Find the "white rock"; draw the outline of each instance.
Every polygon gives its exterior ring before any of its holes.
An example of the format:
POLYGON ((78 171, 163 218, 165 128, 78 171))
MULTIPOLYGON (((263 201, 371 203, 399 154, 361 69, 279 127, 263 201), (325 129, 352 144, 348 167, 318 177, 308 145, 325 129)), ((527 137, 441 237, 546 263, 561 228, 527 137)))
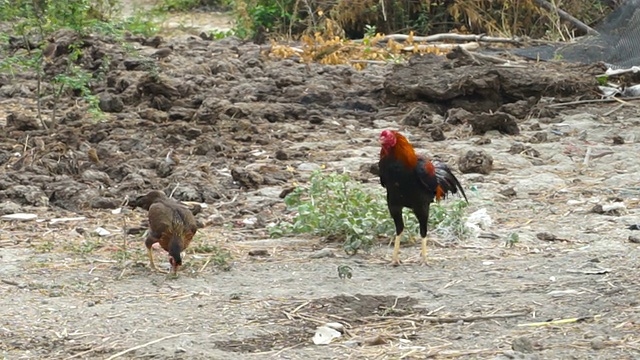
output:
POLYGON ((334 329, 327 326, 322 326, 317 328, 312 340, 313 340, 314 344, 319 345, 324 345, 329 344, 335 339, 341 337, 341 333, 334 329))
POLYGON ((297 169, 300 171, 313 171, 318 170, 321 168, 319 164, 305 162, 300 164, 297 169))
POLYGON ((16 214, 12 214, 2 215, 1 218, 7 220, 32 220, 37 218, 38 216, 37 214, 19 213, 14 213, 16 214))

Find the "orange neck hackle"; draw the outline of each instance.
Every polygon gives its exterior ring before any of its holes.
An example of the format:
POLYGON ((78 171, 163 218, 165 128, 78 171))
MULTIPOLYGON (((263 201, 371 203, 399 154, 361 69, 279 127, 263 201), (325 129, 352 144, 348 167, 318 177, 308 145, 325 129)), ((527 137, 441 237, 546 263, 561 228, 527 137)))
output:
POLYGON ((414 168, 417 164, 418 160, 417 156, 413 147, 403 135, 396 131, 391 131, 395 136, 395 145, 390 147, 385 147, 383 146, 380 153, 380 157, 390 156, 393 157, 404 164, 407 168, 414 168))

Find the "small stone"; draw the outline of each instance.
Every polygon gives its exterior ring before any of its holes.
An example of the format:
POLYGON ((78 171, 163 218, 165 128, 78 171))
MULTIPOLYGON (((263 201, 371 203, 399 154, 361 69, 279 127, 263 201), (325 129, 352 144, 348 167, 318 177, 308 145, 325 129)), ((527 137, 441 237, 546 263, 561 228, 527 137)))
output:
POLYGON ((483 137, 474 141, 474 145, 480 145, 491 144, 492 140, 490 138, 486 137, 483 137))
POLYGON ((250 250, 248 253, 249 256, 270 256, 269 252, 267 250, 263 249, 253 249, 255 250, 250 250))
POLYGON ((441 128, 439 127, 437 127, 433 129, 430 134, 433 141, 441 141, 446 140, 446 138, 441 128))
POLYGON ((103 112, 116 113, 123 111, 124 107, 124 103, 120 96, 113 94, 104 92, 100 95, 99 102, 99 107, 103 112))
POLYGON ((310 115, 309 122, 312 124, 316 124, 314 125, 321 124, 324 122, 324 119, 321 117, 317 115, 312 115, 311 117, 310 115))
POLYGON ((628 241, 632 243, 636 243, 636 244, 640 243, 640 237, 634 235, 630 235, 628 238, 628 241))
POLYGON ((278 160, 288 160, 289 158, 289 154, 285 151, 282 149, 280 149, 276 151, 275 158, 278 160))
POLYGON ((548 140, 548 136, 546 132, 538 132, 534 134, 529 140, 530 143, 540 143, 547 142, 548 140))
POLYGON ((38 122, 35 117, 31 117, 23 114, 14 113, 10 113, 6 118, 6 126, 14 128, 17 130, 25 131, 34 130, 38 130, 39 126, 38 122))
POLYGON ((460 171, 465 174, 470 173, 478 173, 487 175, 491 172, 493 163, 493 158, 489 154, 482 150, 475 151, 470 149, 465 155, 461 156, 458 162, 458 166, 460 171))
POLYGON ((12 201, 5 201, 1 203, 0 204, 0 215, 11 214, 20 212, 21 208, 20 205, 12 201))
POLYGON ((613 135, 612 141, 614 145, 622 145, 626 142, 625 141, 623 137, 619 135, 615 135, 614 137, 613 135))
POLYGON ((296 168, 300 171, 313 171, 318 170, 321 168, 319 164, 304 162, 306 163, 302 163, 296 168))
POLYGON ((500 133, 510 135, 518 135, 520 132, 516 119, 511 115, 500 112, 493 113, 489 113, 473 114, 466 120, 472 127, 473 134, 482 134, 492 130, 498 130, 500 133))
POLYGON ((600 337, 596 337, 591 340, 590 345, 593 350, 601 350, 605 348, 606 346, 606 344, 604 338, 600 337))
POLYGON ((474 115, 468 111, 461 108, 454 108, 448 110, 446 114, 446 118, 445 122, 448 124, 455 125, 462 124, 466 123, 467 119, 474 115))
POLYGON ((121 200, 119 200, 111 198, 100 197, 100 198, 93 199, 91 203, 91 207, 95 209, 115 209, 119 207, 121 202, 121 200))
POLYGON ((541 233, 537 233, 536 236, 539 240, 546 241, 555 241, 559 240, 556 235, 553 234, 548 232, 539 232, 541 233))
POLYGON ((506 197, 515 197, 517 194, 514 188, 512 187, 510 187, 499 191, 499 195, 500 194, 506 197))
POLYGON ((329 248, 325 248, 320 250, 319 250, 309 255, 309 258, 313 259, 317 259, 331 257, 335 257, 335 255, 331 249, 329 248))
POLYGON ((512 342, 512 349, 515 351, 523 353, 530 353, 534 351, 534 347, 533 344, 530 339, 527 338, 523 336, 524 337, 519 337, 514 339, 512 342))

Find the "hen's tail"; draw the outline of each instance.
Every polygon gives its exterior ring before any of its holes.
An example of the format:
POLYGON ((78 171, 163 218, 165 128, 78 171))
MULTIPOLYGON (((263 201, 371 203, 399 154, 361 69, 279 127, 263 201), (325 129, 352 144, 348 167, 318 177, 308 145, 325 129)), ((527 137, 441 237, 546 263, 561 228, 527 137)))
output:
POLYGON ((434 165, 437 182, 436 193, 436 200, 440 201, 446 197, 448 193, 456 194, 459 190, 467 203, 468 201, 466 195, 459 181, 452 172, 451 170, 445 163, 437 161, 432 161, 433 165, 434 165))

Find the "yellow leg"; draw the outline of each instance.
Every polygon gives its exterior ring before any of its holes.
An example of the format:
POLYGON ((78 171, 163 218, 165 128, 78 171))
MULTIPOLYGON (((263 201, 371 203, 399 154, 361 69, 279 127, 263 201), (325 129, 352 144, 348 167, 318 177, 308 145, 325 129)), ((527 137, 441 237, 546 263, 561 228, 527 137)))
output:
POLYGON ((166 273, 166 271, 163 271, 158 268, 156 266, 154 261, 152 248, 148 248, 148 254, 150 262, 150 267, 157 272, 166 273))
POLYGON ((421 261, 422 265, 428 265, 427 258, 427 238, 426 235, 423 239, 422 237, 421 250, 421 261))
POLYGON ((402 233, 396 236, 394 242, 394 247, 392 259, 392 263, 390 263, 394 266, 400 265, 399 255, 400 241, 402 233))

